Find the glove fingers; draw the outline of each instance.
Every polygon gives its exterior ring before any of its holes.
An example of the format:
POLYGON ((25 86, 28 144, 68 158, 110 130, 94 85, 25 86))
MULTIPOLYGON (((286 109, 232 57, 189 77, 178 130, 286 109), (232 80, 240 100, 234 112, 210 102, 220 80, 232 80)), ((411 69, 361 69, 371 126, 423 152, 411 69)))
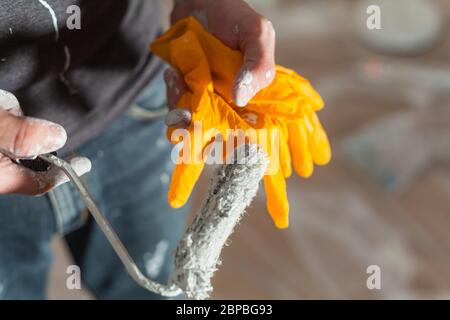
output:
POLYGON ((204 142, 204 145, 197 145, 194 136, 189 137, 191 138, 183 140, 183 147, 180 152, 178 160, 179 162, 175 167, 173 172, 168 195, 168 200, 170 205, 175 208, 178 208, 184 205, 187 201, 204 167, 203 152, 206 147, 207 143, 204 142))
POLYGON ((288 141, 288 137, 287 130, 281 130, 280 128, 280 138, 279 145, 280 151, 279 155, 280 157, 279 162, 280 160, 280 166, 283 172, 285 178, 286 178, 290 177, 292 173, 291 160, 291 155, 289 150, 288 141))
POLYGON ((331 159, 331 150, 328 138, 317 116, 314 111, 310 110, 306 115, 305 119, 308 123, 309 138, 310 144, 310 150, 314 163, 318 165, 326 165, 331 159))
POLYGON ((194 186, 199 178, 204 167, 204 163, 192 164, 186 164, 182 163, 176 165, 173 172, 170 186, 168 196, 168 200, 171 207, 175 208, 179 208, 183 206, 187 201, 192 191, 194 186))
POLYGON ((266 193, 267 205, 268 211, 274 222, 277 227, 281 229, 283 228, 287 228, 289 223, 288 219, 289 211, 289 206, 286 191, 286 185, 282 170, 278 170, 278 173, 274 175, 268 175, 264 176, 264 185, 266 193))
POLYGON ((312 175, 314 168, 312 156, 308 147, 308 138, 305 127, 302 120, 297 122, 288 124, 289 132, 289 144, 293 159, 294 169, 299 176, 306 178, 310 177, 312 175))

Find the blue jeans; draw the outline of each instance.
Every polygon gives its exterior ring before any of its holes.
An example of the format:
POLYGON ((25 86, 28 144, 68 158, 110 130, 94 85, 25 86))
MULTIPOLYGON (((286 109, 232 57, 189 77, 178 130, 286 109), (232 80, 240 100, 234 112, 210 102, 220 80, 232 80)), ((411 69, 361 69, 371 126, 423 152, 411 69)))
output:
MULTIPOLYGON (((165 104, 165 91, 161 76, 148 87, 137 103, 140 112, 129 112, 106 132, 81 147, 76 152, 92 160, 93 170, 84 178, 96 201, 142 271, 152 279, 165 283, 170 275, 173 263, 172 254, 184 228, 186 209, 172 210, 167 203, 167 192, 172 163, 170 159, 171 148, 165 137, 165 128, 161 119, 145 120, 135 115, 147 112, 157 113, 165 104)), ((48 270, 52 262, 51 239, 57 233, 64 235, 76 263, 80 267, 83 284, 99 299, 159 299, 162 298, 138 286, 127 273, 105 238, 88 213, 79 195, 69 182, 43 197, 31 197, 16 195, 0 196, 0 299, 45 299, 48 270)))

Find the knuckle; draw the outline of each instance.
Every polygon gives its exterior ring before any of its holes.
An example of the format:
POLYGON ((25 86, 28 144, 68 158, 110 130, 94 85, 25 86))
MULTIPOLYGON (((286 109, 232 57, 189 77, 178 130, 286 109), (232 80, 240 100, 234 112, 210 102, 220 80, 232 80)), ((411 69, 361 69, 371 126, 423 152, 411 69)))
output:
POLYGON ((258 16, 259 17, 254 17, 246 20, 243 24, 244 31, 247 36, 259 36, 263 34, 263 30, 264 26, 263 20, 266 18, 262 17, 258 16))
POLYGON ((259 26, 262 35, 266 36, 274 34, 274 29, 273 25, 271 21, 264 17, 261 17, 259 22, 259 26))
POLYGON ((31 124, 26 121, 23 121, 18 128, 13 139, 12 140, 12 145, 11 147, 17 155, 18 152, 19 154, 28 151, 29 146, 30 136, 32 131, 31 128, 31 124))
POLYGON ((262 22, 261 30, 262 28, 262 36, 268 39, 270 39, 270 41, 274 41, 276 35, 275 34, 275 30, 273 25, 271 21, 266 18, 263 18, 262 22))
POLYGON ((265 42, 269 41, 269 45, 275 42, 275 30, 272 22, 268 19, 262 16, 258 16, 258 17, 251 19, 244 23, 244 29, 245 37, 250 38, 255 38, 261 42, 265 42))

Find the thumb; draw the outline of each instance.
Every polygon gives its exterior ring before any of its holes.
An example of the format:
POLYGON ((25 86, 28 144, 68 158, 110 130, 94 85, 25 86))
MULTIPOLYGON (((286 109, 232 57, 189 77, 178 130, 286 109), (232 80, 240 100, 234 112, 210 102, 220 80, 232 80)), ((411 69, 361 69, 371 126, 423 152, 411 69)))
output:
POLYGON ((244 62, 235 79, 232 90, 232 97, 238 107, 245 107, 249 101, 262 89, 268 86, 273 80, 275 76, 275 32, 270 21, 262 18, 256 25, 258 28, 251 29, 251 31, 244 31, 238 34, 240 41, 240 48, 244 55, 244 62))
POLYGON ((19 102, 17 99, 13 94, 7 91, 3 90, 0 89, 0 108, 4 109, 17 116, 19 116, 23 115, 22 108, 21 110, 19 102))
POLYGON ((40 154, 50 153, 59 149, 64 146, 67 140, 67 135, 65 129, 60 125, 44 120, 26 117, 16 116, 0 108, 0 149, 4 150, 9 153, 18 158, 33 158, 40 154))

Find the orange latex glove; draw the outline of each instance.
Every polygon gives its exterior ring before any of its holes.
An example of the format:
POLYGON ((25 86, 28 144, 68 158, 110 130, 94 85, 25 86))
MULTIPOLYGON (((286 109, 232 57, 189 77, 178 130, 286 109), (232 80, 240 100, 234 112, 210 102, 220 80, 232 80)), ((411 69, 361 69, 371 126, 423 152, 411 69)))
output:
MULTIPOLYGON (((315 112, 323 107, 322 99, 306 80, 293 71, 276 65, 276 75, 271 85, 257 93, 245 108, 237 107, 231 99, 232 83, 243 61, 242 53, 228 47, 208 32, 194 18, 190 17, 178 22, 151 45, 151 50, 177 69, 182 76, 189 90, 178 100, 177 107, 188 109, 192 115, 192 122, 188 129, 191 138, 183 139, 185 145, 182 150, 189 150, 188 154, 179 153, 184 161, 176 165, 171 182, 168 199, 171 206, 180 207, 186 203, 204 167, 204 151, 216 138, 219 133, 225 145, 228 140, 237 138, 226 133, 228 129, 252 129, 258 134, 256 140, 253 135, 245 136, 245 142, 259 143, 269 156, 269 167, 264 178, 268 210, 277 227, 284 228, 288 226, 289 205, 287 200, 285 179, 291 175, 291 160, 295 170, 301 177, 309 177, 313 171, 314 164, 325 165, 331 159, 331 152, 327 137, 315 112), (200 122, 204 136, 198 142, 198 126, 200 122), (259 135, 264 129, 268 139, 262 142, 259 135)), ((182 137, 176 133, 178 129, 169 128, 167 134, 172 143, 178 143, 182 137)), ((222 156, 227 157, 226 150, 222 156)))

